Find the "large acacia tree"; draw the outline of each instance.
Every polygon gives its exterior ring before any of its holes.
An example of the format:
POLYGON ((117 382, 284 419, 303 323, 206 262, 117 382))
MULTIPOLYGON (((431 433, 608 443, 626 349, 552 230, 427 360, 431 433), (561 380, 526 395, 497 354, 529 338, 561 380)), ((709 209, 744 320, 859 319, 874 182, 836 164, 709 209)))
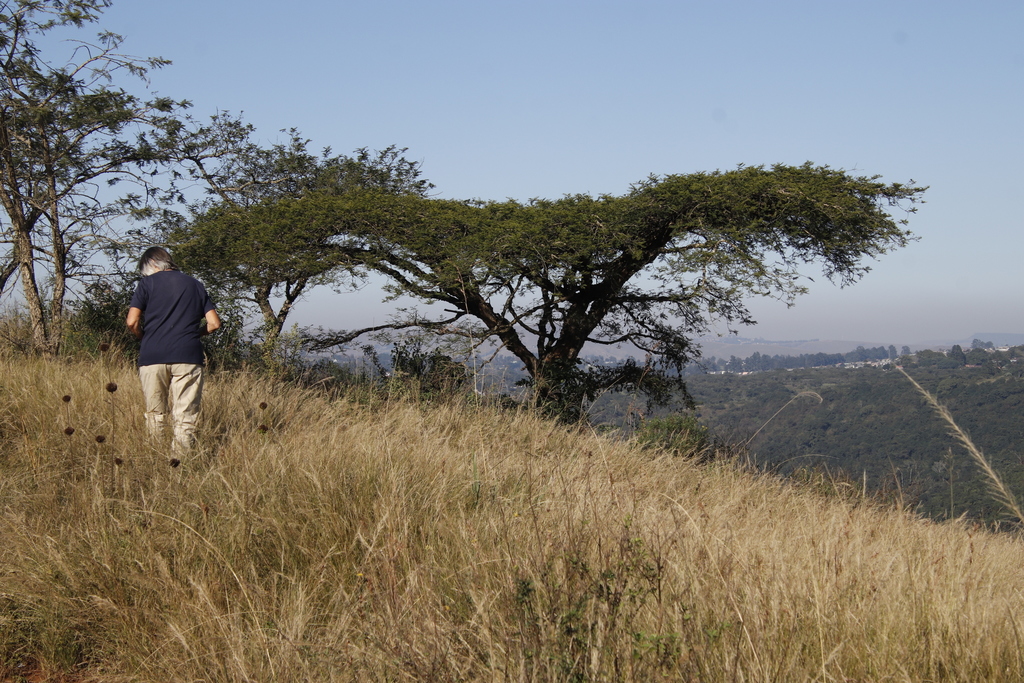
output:
MULTIPOLYGON (((869 269, 864 261, 905 245, 911 237, 904 225, 925 189, 911 184, 891 184, 808 163, 802 166, 742 167, 732 171, 651 177, 620 196, 576 196, 527 202, 463 202, 364 194, 340 198, 333 203, 338 230, 362 249, 365 264, 388 277, 394 292, 416 297, 442 313, 393 320, 391 329, 415 326, 497 342, 520 359, 545 399, 564 399, 582 374, 578 359, 586 344, 632 346, 649 355, 646 367, 632 363, 588 377, 591 389, 665 376, 666 365, 677 370, 700 354, 692 341, 717 320, 733 325, 753 323, 743 299, 755 294, 790 300, 805 291, 804 265, 817 264, 828 278, 842 286, 855 282, 869 269)), ((320 348, 350 341, 369 329, 321 336, 320 348)))
POLYGON ((37 352, 56 353, 63 337, 66 298, 70 280, 89 273, 89 258, 105 244, 111 221, 143 206, 152 189, 142 169, 163 159, 148 137, 152 132, 174 129, 178 124, 172 113, 179 105, 165 98, 145 100, 112 83, 120 74, 144 78, 148 70, 165 64, 161 59, 139 59, 119 53, 122 37, 102 32, 95 42, 67 41, 63 59, 49 56, 54 46, 40 47, 43 36, 57 29, 79 28, 97 19, 108 0, 0 0, 0 204, 7 220, 0 230, 0 242, 8 247, 0 266, 0 292, 5 291, 12 277, 17 273, 31 326, 32 345, 37 352), (106 188, 120 181, 133 181, 138 189, 125 193, 106 188))

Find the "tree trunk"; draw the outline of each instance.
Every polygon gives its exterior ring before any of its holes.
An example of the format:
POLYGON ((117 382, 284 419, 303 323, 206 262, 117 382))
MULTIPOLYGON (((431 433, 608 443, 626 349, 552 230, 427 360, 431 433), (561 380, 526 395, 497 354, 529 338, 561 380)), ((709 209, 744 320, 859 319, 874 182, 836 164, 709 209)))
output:
POLYGON ((40 353, 48 353, 48 333, 45 309, 39 289, 34 266, 35 262, 33 258, 33 246, 29 232, 22 226, 15 226, 15 251, 21 278, 23 292, 28 310, 31 329, 31 342, 33 350, 40 353))

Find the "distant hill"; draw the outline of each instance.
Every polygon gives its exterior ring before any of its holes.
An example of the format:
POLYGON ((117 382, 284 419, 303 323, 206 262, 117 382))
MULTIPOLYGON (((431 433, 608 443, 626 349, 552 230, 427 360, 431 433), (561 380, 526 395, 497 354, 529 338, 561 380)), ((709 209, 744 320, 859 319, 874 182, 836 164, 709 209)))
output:
POLYGON ((988 332, 984 333, 975 333, 970 339, 960 343, 968 345, 975 339, 983 341, 990 341, 997 346, 1015 346, 1024 345, 1024 334, 1012 333, 995 333, 988 332))
POLYGON ((779 355, 799 356, 803 354, 826 353, 846 353, 860 346, 867 348, 894 345, 900 350, 905 344, 913 353, 925 349, 944 350, 958 344, 967 350, 970 346, 973 340, 990 341, 996 346, 1011 346, 1024 345, 1024 333, 976 333, 965 339, 943 339, 921 340, 911 343, 900 340, 877 340, 869 341, 820 339, 788 340, 781 341, 732 336, 713 336, 703 337, 697 340, 705 357, 715 356, 719 358, 728 358, 734 355, 739 358, 745 358, 757 353, 770 356, 779 355))
POLYGON ((852 350, 859 346, 870 347, 885 345, 878 342, 839 340, 823 340, 819 339, 803 340, 771 341, 760 338, 728 337, 706 337, 698 340, 704 357, 715 356, 721 358, 728 358, 734 355, 739 358, 745 358, 757 352, 766 355, 798 356, 803 354, 824 353, 844 353, 852 350))

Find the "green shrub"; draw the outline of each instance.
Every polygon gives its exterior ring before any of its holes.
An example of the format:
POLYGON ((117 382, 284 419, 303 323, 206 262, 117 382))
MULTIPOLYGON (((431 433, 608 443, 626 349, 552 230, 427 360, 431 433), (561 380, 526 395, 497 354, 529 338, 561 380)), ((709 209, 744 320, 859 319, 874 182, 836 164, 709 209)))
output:
POLYGON ((711 436, 708 427, 700 423, 694 414, 688 412, 647 420, 636 433, 636 439, 641 446, 661 448, 684 457, 702 459, 708 459, 713 449, 711 436))

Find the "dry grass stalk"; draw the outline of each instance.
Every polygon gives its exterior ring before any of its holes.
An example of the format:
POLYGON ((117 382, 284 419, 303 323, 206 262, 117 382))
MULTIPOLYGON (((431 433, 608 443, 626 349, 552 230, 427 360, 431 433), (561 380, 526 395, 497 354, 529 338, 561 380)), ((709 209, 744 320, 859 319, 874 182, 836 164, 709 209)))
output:
POLYGON ((939 403, 937 399, 908 374, 902 367, 898 367, 899 371, 905 376, 922 395, 928 403, 949 426, 950 433, 968 452, 971 457, 984 473, 988 482, 990 492, 996 500, 1015 516, 1018 522, 1024 522, 1024 516, 1014 494, 1006 485, 979 448, 975 445, 966 432, 961 429, 945 406, 939 403))

